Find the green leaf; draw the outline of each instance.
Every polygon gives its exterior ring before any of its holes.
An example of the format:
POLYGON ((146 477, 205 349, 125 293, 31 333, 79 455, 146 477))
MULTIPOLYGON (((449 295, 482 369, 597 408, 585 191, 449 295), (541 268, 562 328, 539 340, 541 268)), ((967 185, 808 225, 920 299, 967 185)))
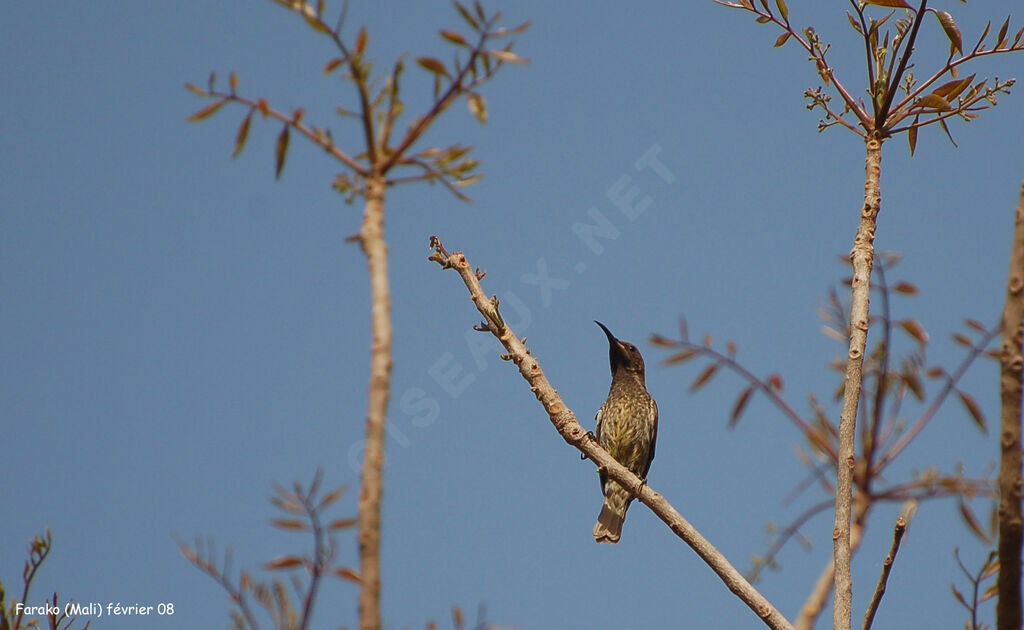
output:
POLYGON ((776 0, 776 4, 783 21, 788 23, 788 8, 784 1, 785 0, 776 0))
POLYGON ((919 107, 939 110, 944 111, 951 109, 949 102, 946 99, 939 95, 934 93, 930 93, 921 98, 920 100, 915 103, 915 107, 919 107))

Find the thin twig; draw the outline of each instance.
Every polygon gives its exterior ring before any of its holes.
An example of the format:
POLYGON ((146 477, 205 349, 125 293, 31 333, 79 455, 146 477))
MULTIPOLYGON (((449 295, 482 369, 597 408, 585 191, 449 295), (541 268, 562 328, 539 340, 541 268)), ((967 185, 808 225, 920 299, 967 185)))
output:
POLYGON ((907 524, 902 514, 897 520, 895 525, 892 545, 888 554, 883 563, 883 568, 870 603, 865 615, 862 630, 869 630, 872 624, 880 602, 885 592, 888 578, 903 536, 905 532, 907 524))

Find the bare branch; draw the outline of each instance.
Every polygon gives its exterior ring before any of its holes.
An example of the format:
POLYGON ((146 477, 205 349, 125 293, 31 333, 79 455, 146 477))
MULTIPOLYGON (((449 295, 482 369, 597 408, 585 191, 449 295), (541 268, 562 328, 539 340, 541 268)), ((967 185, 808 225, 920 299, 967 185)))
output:
POLYGON ((499 303, 496 297, 488 298, 483 291, 479 279, 462 252, 447 253, 437 236, 432 236, 430 245, 434 251, 430 258, 445 268, 455 269, 463 280, 477 309, 483 316, 487 328, 501 343, 507 352, 507 358, 515 364, 537 398, 543 406, 555 428, 565 441, 577 449, 646 505, 680 538, 690 546, 734 593, 771 629, 790 629, 791 625, 779 611, 744 578, 714 546, 708 541, 662 496, 611 457, 581 425, 543 373, 539 363, 502 318, 498 310, 499 303))
POLYGON ((880 602, 885 592, 888 578, 903 536, 907 526, 907 520, 901 515, 897 520, 894 529, 893 541, 889 553, 883 563, 883 568, 870 603, 867 610, 861 630, 869 630, 872 624, 880 602))

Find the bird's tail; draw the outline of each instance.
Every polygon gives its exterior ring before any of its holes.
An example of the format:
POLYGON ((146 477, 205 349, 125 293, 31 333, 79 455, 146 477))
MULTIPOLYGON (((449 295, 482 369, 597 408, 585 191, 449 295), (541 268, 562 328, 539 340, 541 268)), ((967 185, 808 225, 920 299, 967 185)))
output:
POLYGON ((593 535, 597 543, 615 544, 619 541, 630 497, 629 493, 613 481, 609 481, 606 487, 606 494, 604 502, 593 531, 593 535))

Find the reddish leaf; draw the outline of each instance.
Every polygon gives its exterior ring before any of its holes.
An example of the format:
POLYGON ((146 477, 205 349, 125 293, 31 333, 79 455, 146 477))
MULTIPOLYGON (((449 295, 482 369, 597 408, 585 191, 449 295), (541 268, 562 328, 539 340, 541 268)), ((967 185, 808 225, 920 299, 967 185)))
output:
POLYGON ((976 331, 984 334, 988 332, 986 327, 980 322, 976 320, 969 318, 965 318, 964 323, 969 327, 976 331))
POLYGON ((230 90, 233 94, 236 90, 238 85, 238 78, 236 72, 232 71, 229 76, 229 84, 230 90))
POLYGON ((355 525, 358 519, 352 518, 345 518, 343 519, 337 519, 333 521, 328 525, 328 529, 332 531, 349 528, 355 525))
POLYGON ((772 374, 767 379, 770 386, 774 389, 779 392, 783 391, 784 385, 783 380, 781 376, 777 374, 772 374))
POLYGON ((915 295, 919 293, 917 286, 911 283, 903 281, 900 281, 895 285, 894 290, 898 293, 909 295, 915 295))
POLYGON ((196 95, 204 97, 208 96, 208 92, 190 83, 185 83, 185 87, 191 92, 196 95))
POLYGON ((752 385, 744 389, 735 402, 729 421, 729 428, 735 427, 745 407, 749 401, 754 391, 754 386, 752 385))
POLYGON ((303 559, 296 556, 291 555, 287 556, 280 556, 275 558, 264 564, 264 568, 270 570, 280 570, 293 568, 301 566, 305 564, 303 559))
POLYGON ((276 527, 283 529, 294 530, 309 530, 308 524, 304 521, 296 519, 287 519, 280 518, 271 520, 271 524, 276 527))
POLYGON ((235 148, 232 157, 234 158, 238 157, 244 148, 247 138, 250 126, 252 115, 254 110, 250 110, 249 114, 243 119, 237 131, 235 148))
POLYGON ((924 399, 924 388, 918 375, 912 372, 908 372, 901 375, 902 380, 907 387, 909 389, 916 399, 920 401, 924 399))
POLYGON ((727 343, 727 353, 731 358, 736 354, 737 350, 737 345, 732 340, 727 343))
POLYGON ((910 9, 911 7, 903 0, 866 0, 865 4, 885 7, 910 9))
POLYGON ((653 345, 661 347, 675 347, 675 342, 667 338, 655 333, 647 340, 653 345))
POLYGON ((915 116, 914 124, 912 124, 908 130, 908 135, 907 133, 908 140, 911 156, 913 156, 916 148, 917 137, 918 133, 918 128, 917 126, 918 118, 919 117, 915 116))
POLYGON ((931 93, 926 95, 917 101, 914 106, 944 111, 951 109, 949 102, 939 94, 931 93))
POLYGON ((439 75, 450 76, 443 63, 436 59, 431 57, 421 57, 416 60, 418 64, 429 71, 439 75))
POLYGON ((972 610, 971 606, 968 605, 963 595, 956 589, 955 585, 951 585, 952 591, 954 598, 958 600, 961 604, 969 610, 972 610))
POLYGON ((269 107, 267 102, 265 98, 260 98, 257 102, 257 107, 260 111, 264 118, 269 117, 269 107))
POLYGON ((968 411, 976 425, 985 433, 987 434, 987 425, 982 410, 974 398, 970 395, 961 391, 957 391, 958 395, 968 411))
POLYGON ((705 368, 697 378, 691 385, 689 389, 690 392, 694 392, 708 383, 719 368, 719 364, 712 364, 705 368))
POLYGON ((946 375, 945 369, 940 366, 933 366, 926 371, 926 375, 930 378, 938 378, 946 375))
POLYGON ((670 356, 663 361, 663 365, 669 365, 686 361, 692 358, 698 354, 699 350, 694 348, 690 348, 670 356))
POLYGON ((1005 43, 1004 40, 1008 29, 1009 23, 1009 15, 1000 28, 996 39, 997 43, 996 48, 997 50, 1000 46, 1000 45, 1005 43))
POLYGON ((849 21, 851 25, 857 32, 862 34, 863 32, 861 25, 857 22, 851 14, 847 10, 847 16, 849 21))
POLYGON ((944 97, 947 101, 951 101, 961 94, 963 90, 970 86, 976 74, 973 74, 968 77, 947 82, 933 90, 933 93, 944 97))
POLYGON ((950 13, 939 10, 933 10, 940 23, 946 35, 950 42, 950 53, 957 52, 962 54, 962 35, 954 19, 950 13))
POLYGON ((363 54, 366 48, 368 39, 368 35, 365 27, 362 27, 359 32, 356 40, 354 53, 358 56, 363 54))
POLYGON ((965 503, 961 501, 958 506, 961 515, 964 521, 976 536, 983 541, 988 542, 988 538, 976 516, 970 508, 965 503))
POLYGON ((480 25, 477 21, 467 9, 461 3, 456 1, 454 4, 461 15, 473 29, 479 31, 480 29, 480 25))
POLYGON ((354 582, 358 584, 361 580, 358 574, 354 569, 346 567, 341 567, 336 569, 332 573, 334 576, 354 582))
POLYGON ((924 329, 916 320, 911 318, 903 321, 900 324, 903 329, 917 341, 922 345, 928 344, 928 336, 924 329))
POLYGON ((227 99, 221 99, 214 102, 199 110, 187 119, 188 122, 195 122, 203 120, 209 117, 218 111, 227 101, 227 99))
POLYGON ((459 606, 453 606, 452 613, 454 627, 458 630, 462 630, 464 626, 464 621, 463 614, 459 606))
POLYGON ((961 333, 954 333, 950 336, 955 342, 966 347, 970 347, 973 345, 969 337, 961 333))
POLYGON ((275 177, 279 179, 284 167, 289 140, 289 127, 285 125, 278 137, 275 150, 275 177))
POLYGON ((791 35, 791 32, 783 32, 777 39, 773 47, 777 48, 783 46, 787 42, 791 35))
POLYGON ((323 74, 328 74, 336 69, 345 63, 345 59, 340 57, 335 57, 327 62, 324 67, 323 74))
POLYGON ((463 35, 455 31, 447 30, 441 30, 440 33, 443 38, 448 41, 458 45, 467 46, 469 45, 463 35))
POLYGON ((323 497, 316 508, 321 509, 333 503, 344 494, 347 488, 343 485, 333 490, 323 497))

